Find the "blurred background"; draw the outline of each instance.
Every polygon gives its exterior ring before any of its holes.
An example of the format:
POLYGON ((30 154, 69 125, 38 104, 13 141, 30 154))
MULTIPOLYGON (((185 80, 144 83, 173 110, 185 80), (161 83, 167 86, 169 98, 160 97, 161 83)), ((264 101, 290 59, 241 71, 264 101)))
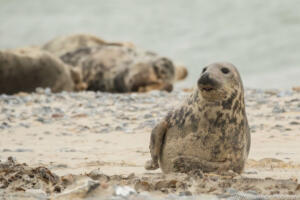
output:
POLYGON ((178 83, 178 87, 189 87, 193 86, 203 67, 208 64, 215 61, 229 61, 235 64, 241 72, 245 87, 254 88, 283 88, 287 89, 300 84, 300 0, 283 1, 279 0, 264 1, 260 0, 245 1, 237 0, 210 1, 204 0, 167 0, 161 1, 139 0, 74 0, 70 1, 52 0, 0 0, 0 48, 3 49, 42 44, 57 36, 75 33, 87 33, 94 34, 108 41, 131 41, 139 47, 159 53, 187 66, 189 71, 189 76, 184 82, 178 83))

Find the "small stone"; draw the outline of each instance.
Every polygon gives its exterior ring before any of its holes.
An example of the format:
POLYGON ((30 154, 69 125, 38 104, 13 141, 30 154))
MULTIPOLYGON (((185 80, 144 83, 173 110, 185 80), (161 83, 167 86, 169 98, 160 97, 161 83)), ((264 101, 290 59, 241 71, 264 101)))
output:
POLYGON ((135 183, 135 189, 138 191, 142 191, 140 190, 145 191, 150 191, 151 189, 151 184, 149 182, 145 181, 137 181, 139 182, 135 183))
POLYGON ((258 172, 256 171, 246 171, 243 173, 248 174, 258 174, 258 172))
POLYGON ((87 175, 94 180, 97 180, 101 182, 102 183, 104 182, 108 182, 110 179, 110 177, 102 173, 100 169, 98 168, 99 169, 95 169, 88 173, 87 175))
POLYGON ((71 148, 65 147, 66 148, 62 148, 58 151, 63 152, 78 152, 76 150, 71 148))
POLYGON ((300 122, 294 121, 293 121, 288 124, 292 125, 300 125, 300 122))
POLYGON ((51 96, 51 88, 46 87, 48 88, 44 89, 44 93, 49 96, 50 94, 51 96))
POLYGON ((54 167, 61 168, 67 168, 69 166, 66 164, 58 164, 54 167))
POLYGON ((49 121, 41 117, 38 117, 36 120, 42 123, 46 123, 49 122, 49 121))
POLYGON ((248 190, 247 193, 254 195, 257 195, 258 193, 256 191, 252 190, 248 190))
POLYGON ((60 186, 55 186, 54 188, 54 192, 60 193, 62 189, 61 188, 60 186))
POLYGON ((135 173, 131 173, 125 178, 129 179, 133 179, 135 177, 135 173))
POLYGON ((80 114, 73 115, 72 118, 83 118, 88 117, 88 114, 84 113, 80 113, 80 114))
POLYGON ((236 189, 232 188, 228 188, 227 190, 226 188, 226 192, 233 195, 234 193, 235 195, 238 191, 236 189))
POLYGON ((46 135, 50 135, 52 133, 49 131, 44 131, 45 136, 46 135))
POLYGON ((109 133, 111 131, 110 128, 104 128, 99 131, 96 132, 99 133, 103 133, 101 134, 105 133, 109 133))
POLYGON ((117 131, 124 131, 125 129, 124 128, 120 126, 116 126, 115 129, 117 131))
POLYGON ((144 117, 144 119, 148 119, 153 117, 153 115, 151 114, 145 114, 144 117))
POLYGON ((132 188, 128 186, 116 186, 114 191, 114 195, 117 196, 127 197, 133 194, 136 194, 136 191, 132 188))
POLYGON ((295 192, 293 191, 288 191, 288 195, 295 195, 295 192))
POLYGON ((160 180, 162 181, 158 181, 155 185, 155 189, 170 188, 176 188, 176 184, 179 182, 176 180, 160 180))
POLYGON ((272 113, 282 113, 286 112, 285 109, 277 105, 275 105, 274 109, 273 107, 272 113))
POLYGON ((267 89, 269 90, 265 90, 265 94, 273 95, 277 95, 279 92, 279 90, 273 89, 267 89))
POLYGON ((15 152, 33 152, 33 150, 31 149, 24 149, 18 148, 20 149, 16 149, 15 152))
POLYGON ((61 135, 64 136, 71 136, 72 134, 64 132, 62 132, 61 135))
POLYGON ((53 115, 52 113, 52 118, 57 118, 55 119, 59 118, 63 118, 65 116, 62 114, 58 113, 54 113, 53 115))
POLYGON ((180 196, 191 196, 193 194, 189 191, 182 191, 184 192, 180 192, 179 195, 180 196))
POLYGON ((292 96, 293 95, 292 91, 287 90, 286 91, 282 91, 276 95, 278 96, 276 97, 281 97, 292 96))
POLYGON ((44 89, 40 87, 37 87, 35 90, 36 93, 39 94, 44 94, 44 89))
MULTIPOLYGON (((82 197, 78 199, 80 199, 81 199, 90 195, 90 193, 91 193, 100 186, 100 183, 91 179, 87 180, 85 180, 85 181, 75 188, 64 192, 59 196, 60 198, 58 199, 77 199, 79 198, 77 197, 82 197)), ((68 181, 69 183, 69 180, 65 180, 68 181)))
POLYGON ((2 122, 1 126, 0 124, 0 129, 4 129, 12 127, 6 122, 2 122))
POLYGON ((280 191, 276 190, 272 190, 274 191, 270 191, 270 195, 279 194, 280 194, 280 191))
POLYGON ((19 126, 23 127, 28 128, 31 126, 29 125, 24 123, 20 123, 19 126))

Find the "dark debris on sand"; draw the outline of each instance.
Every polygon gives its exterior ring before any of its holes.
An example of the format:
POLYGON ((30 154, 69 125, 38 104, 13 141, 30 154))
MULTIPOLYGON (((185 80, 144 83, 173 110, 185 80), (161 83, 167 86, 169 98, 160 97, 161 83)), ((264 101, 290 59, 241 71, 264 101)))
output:
POLYGON ((45 199, 49 198, 54 199, 149 199, 189 199, 189 197, 200 197, 205 194, 207 199, 217 199, 237 197, 255 199, 265 199, 258 197, 264 195, 282 195, 287 198, 292 198, 300 194, 300 186, 297 181, 292 179, 280 180, 269 178, 262 179, 256 178, 247 178, 230 171, 226 173, 218 174, 204 174, 198 172, 194 174, 174 174, 148 173, 141 175, 136 175, 133 173, 129 175, 108 175, 104 174, 98 169, 94 170, 89 173, 81 175, 68 175, 60 177, 51 172, 50 170, 44 167, 39 167, 33 168, 26 165, 17 163, 13 158, 9 157, 6 162, 0 162, 0 198, 9 195, 14 199, 45 199), (31 194, 30 198, 25 196, 31 194), (34 195, 33 191, 37 191, 34 195))
POLYGON ((26 191, 32 189, 39 189, 49 194, 54 192, 61 192, 64 188, 60 179, 58 176, 45 167, 41 167, 41 166, 34 168, 28 166, 25 163, 21 164, 17 163, 11 156, 4 162, 0 162, 0 188, 9 191, 26 191))

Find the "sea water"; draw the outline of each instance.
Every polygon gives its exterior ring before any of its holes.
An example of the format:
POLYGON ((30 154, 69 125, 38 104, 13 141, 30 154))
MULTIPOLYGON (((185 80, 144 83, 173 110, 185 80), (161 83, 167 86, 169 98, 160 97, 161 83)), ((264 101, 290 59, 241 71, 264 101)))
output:
POLYGON ((228 61, 233 63, 238 67, 246 87, 265 88, 290 88, 300 84, 300 0, 294 0, 285 1, 279 0, 209 0, 164 0, 160 1, 146 0, 74 0, 70 1, 56 0, 0 0, 0 49, 13 48, 31 45, 40 45, 57 36, 75 33, 89 33, 97 35, 108 41, 131 41, 141 48, 153 51, 170 58, 178 63, 186 65, 190 73, 186 80, 178 84, 179 87, 189 87, 194 85, 204 66, 215 61, 228 61))

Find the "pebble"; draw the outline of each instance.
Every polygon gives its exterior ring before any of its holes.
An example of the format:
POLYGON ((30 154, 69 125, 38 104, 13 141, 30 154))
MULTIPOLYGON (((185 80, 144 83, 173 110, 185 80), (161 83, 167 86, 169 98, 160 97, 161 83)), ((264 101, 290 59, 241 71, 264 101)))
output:
POLYGON ((19 126, 27 128, 31 127, 30 126, 30 125, 25 123, 19 123, 19 126))
POLYGON ((39 117, 35 120, 41 122, 42 123, 46 123, 44 124, 49 123, 50 123, 50 120, 44 119, 46 118, 39 117))
POLYGON ((132 188, 128 186, 115 186, 114 191, 114 195, 119 196, 126 197, 130 195, 136 194, 137 192, 132 188))
POLYGON ((294 121, 293 121, 288 124, 293 125, 299 125, 300 123, 300 122, 294 121))
POLYGON ((14 151, 16 152, 33 152, 33 150, 31 149, 25 149, 19 148, 14 151))
POLYGON ((180 192, 179 195, 180 196, 191 196, 193 194, 189 191, 182 191, 184 192, 180 192))
POLYGON ((278 93, 277 97, 281 97, 292 96, 293 94, 293 92, 289 90, 285 90, 287 91, 282 91, 278 93))
POLYGON ((76 152, 78 151, 72 148, 65 147, 63 148, 62 148, 58 151, 61 152, 76 152))
POLYGON ((125 129, 124 128, 120 126, 116 126, 115 129, 117 131, 124 131, 125 129))
POLYGON ((111 129, 109 128, 105 128, 101 129, 102 130, 95 132, 98 133, 102 133, 100 134, 107 133, 111 132, 111 129))
POLYGON ((283 113, 287 111, 282 107, 278 106, 280 105, 275 105, 275 106, 272 111, 274 113, 283 113))
POLYGON ((4 129, 12 127, 8 124, 10 123, 4 122, 3 121, 0 125, 0 129, 4 129))
POLYGON ((236 189, 232 188, 227 188, 226 191, 227 193, 232 194, 236 194, 238 191, 236 189))
POLYGON ((153 117, 153 115, 151 114, 145 114, 144 117, 144 119, 148 119, 153 117))

